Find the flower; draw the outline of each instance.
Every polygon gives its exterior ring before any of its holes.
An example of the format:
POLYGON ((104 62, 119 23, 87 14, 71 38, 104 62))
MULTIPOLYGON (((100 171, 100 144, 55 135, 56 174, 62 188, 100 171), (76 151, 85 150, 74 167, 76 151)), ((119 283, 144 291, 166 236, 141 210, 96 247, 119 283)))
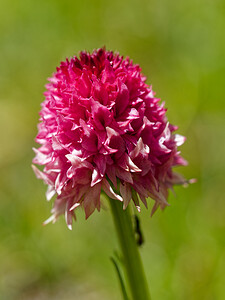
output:
POLYGON ((72 219, 76 217, 74 212, 77 207, 82 206, 87 219, 96 209, 101 210, 100 194, 102 190, 112 199, 123 201, 124 210, 132 199, 138 210, 140 210, 140 199, 147 208, 147 197, 152 198, 155 202, 152 213, 159 207, 163 210, 167 205, 168 189, 172 188, 174 184, 185 184, 183 177, 171 171, 173 166, 186 165, 186 161, 181 157, 177 149, 185 140, 183 136, 172 133, 178 128, 168 123, 165 113, 164 103, 160 104, 160 99, 154 97, 153 88, 145 83, 146 79, 141 73, 141 69, 128 58, 123 59, 119 54, 107 51, 103 48, 90 53, 80 52, 80 58, 74 57, 61 63, 46 86, 45 100, 42 104, 36 142, 41 145, 39 149, 34 149, 36 156, 33 160, 34 164, 44 166, 43 171, 33 166, 36 176, 44 181, 48 186, 46 196, 48 201, 56 194, 57 196, 52 211, 52 215, 46 222, 55 221, 59 215, 64 214, 68 227, 72 229, 72 219))

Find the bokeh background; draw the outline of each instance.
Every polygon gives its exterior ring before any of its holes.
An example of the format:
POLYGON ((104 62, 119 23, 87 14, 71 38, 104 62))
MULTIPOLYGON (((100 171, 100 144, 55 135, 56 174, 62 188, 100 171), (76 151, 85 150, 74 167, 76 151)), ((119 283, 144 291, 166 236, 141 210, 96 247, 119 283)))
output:
POLYGON ((104 45, 110 50, 119 51, 122 55, 131 57, 135 63, 139 63, 158 97, 165 101, 170 122, 179 126, 179 133, 187 136, 187 141, 181 148, 182 154, 189 162, 189 166, 179 170, 188 178, 197 178, 198 182, 186 189, 179 187, 175 188, 176 196, 170 195, 171 206, 163 212, 159 211, 150 219, 150 212, 142 208, 141 219, 145 240, 141 252, 153 299, 168 300, 225 300, 225 206, 224 202, 225 140, 224 132, 225 126, 224 76, 225 66, 225 4, 223 0, 192 0, 186 1, 148 0, 84 0, 80 1, 58 0, 10 0, 6 1, 0 0, 0 133, 1 137, 0 158, 0 299, 4 300, 95 299, 121 300, 117 278, 109 258, 118 246, 109 209, 94 214, 84 222, 84 213, 80 211, 72 232, 68 230, 63 217, 54 225, 42 226, 42 222, 49 217, 52 204, 45 201, 45 186, 35 178, 30 166, 34 155, 31 148, 35 146, 34 138, 37 132, 38 115, 46 81, 61 61, 84 50, 91 51, 104 45))

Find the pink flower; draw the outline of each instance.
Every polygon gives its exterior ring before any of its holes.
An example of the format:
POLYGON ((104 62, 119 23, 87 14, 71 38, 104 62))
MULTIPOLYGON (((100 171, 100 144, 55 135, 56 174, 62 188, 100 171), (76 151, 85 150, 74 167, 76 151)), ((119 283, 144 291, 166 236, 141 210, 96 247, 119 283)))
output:
POLYGON ((38 178, 43 179, 48 186, 46 197, 49 201, 56 194, 52 215, 46 222, 55 221, 60 214, 65 214, 67 225, 71 230, 72 220, 75 216, 74 211, 79 206, 83 207, 87 218, 96 210, 101 210, 100 194, 102 190, 110 197, 116 200, 123 201, 124 210, 132 199, 138 210, 140 210, 139 200, 141 200, 147 208, 146 198, 151 197, 155 202, 152 213, 159 207, 163 209, 167 205, 168 189, 172 188, 174 184, 183 184, 187 183, 182 177, 172 171, 172 166, 185 165, 186 161, 180 156, 176 148, 184 142, 184 137, 173 133, 178 128, 168 123, 165 113, 164 103, 160 104, 160 99, 155 98, 151 87, 145 83, 146 79, 141 73, 139 65, 133 64, 129 58, 124 59, 118 54, 100 49, 90 54, 82 51, 79 58, 75 57, 62 63, 46 85, 45 100, 42 104, 40 123, 38 127, 37 143, 41 144, 40 149, 34 149, 36 156, 32 163, 45 166, 42 172, 33 165, 34 171, 38 178))

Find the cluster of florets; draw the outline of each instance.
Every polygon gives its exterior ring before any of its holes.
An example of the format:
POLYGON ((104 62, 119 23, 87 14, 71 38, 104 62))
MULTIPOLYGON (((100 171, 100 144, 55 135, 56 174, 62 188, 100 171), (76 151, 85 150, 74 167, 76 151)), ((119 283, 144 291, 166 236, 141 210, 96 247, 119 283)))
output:
POLYGON ((61 65, 49 80, 45 97, 40 114, 40 120, 36 142, 42 145, 39 149, 34 149, 36 156, 33 161, 36 164, 45 166, 42 172, 34 166, 34 170, 38 178, 42 178, 48 186, 47 195, 48 200, 57 194, 52 211, 52 216, 48 221, 55 221, 59 215, 65 214, 67 225, 71 228, 74 211, 79 206, 83 206, 87 219, 96 209, 100 210, 101 204, 100 195, 102 190, 113 199, 123 201, 124 210, 132 199, 138 210, 140 210, 140 199, 147 208, 146 198, 151 197, 155 202, 152 211, 153 213, 159 206, 162 210, 167 204, 168 190, 175 184, 181 184, 185 182, 183 178, 171 170, 173 166, 182 165, 186 163, 177 150, 177 146, 181 145, 185 139, 181 136, 172 133, 177 129, 166 120, 164 104, 160 104, 160 99, 155 98, 151 87, 145 83, 146 79, 141 73, 139 65, 133 64, 129 58, 124 59, 118 54, 100 49, 91 54, 81 51, 80 58, 74 57, 61 63, 61 65))

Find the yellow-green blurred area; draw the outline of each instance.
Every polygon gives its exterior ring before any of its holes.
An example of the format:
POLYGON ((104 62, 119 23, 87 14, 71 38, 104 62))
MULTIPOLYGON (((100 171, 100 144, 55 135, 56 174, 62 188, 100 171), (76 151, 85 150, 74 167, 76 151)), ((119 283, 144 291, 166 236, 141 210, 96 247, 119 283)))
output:
MULTIPOLYGON (((121 299, 118 281, 110 257, 118 247, 110 211, 105 201, 105 207, 100 213, 96 212, 85 222, 83 210, 78 212, 72 231, 67 230, 63 216, 55 225, 42 226, 42 222, 49 217, 52 204, 45 201, 46 186, 41 181, 36 179, 31 169, 31 162, 34 155, 31 148, 35 146, 34 138, 37 133, 38 114, 47 80, 61 60, 77 54, 82 50, 91 51, 104 45, 110 50, 119 51, 121 55, 130 56, 135 63, 139 63, 158 97, 165 101, 170 122, 179 126, 179 133, 187 136, 187 141, 181 148, 182 154, 189 162, 189 166, 178 170, 188 178, 197 178, 198 182, 186 188, 175 187, 176 198, 171 192, 169 200, 171 206, 162 212, 158 211, 151 219, 150 212, 143 207, 140 216, 146 243, 140 248, 153 300, 225 300, 225 201, 224 197, 225 145, 225 103, 224 99, 225 45, 224 31, 225 25, 225 4, 223 0, 191 0, 187 1, 145 0, 94 0, 71 1, 67 0, 47 0, 33 1, 1 0, 0 11, 0 175, 0 299, 5 300, 93 299, 114 300, 121 299)), ((149 209, 154 202, 149 200, 149 209)))

